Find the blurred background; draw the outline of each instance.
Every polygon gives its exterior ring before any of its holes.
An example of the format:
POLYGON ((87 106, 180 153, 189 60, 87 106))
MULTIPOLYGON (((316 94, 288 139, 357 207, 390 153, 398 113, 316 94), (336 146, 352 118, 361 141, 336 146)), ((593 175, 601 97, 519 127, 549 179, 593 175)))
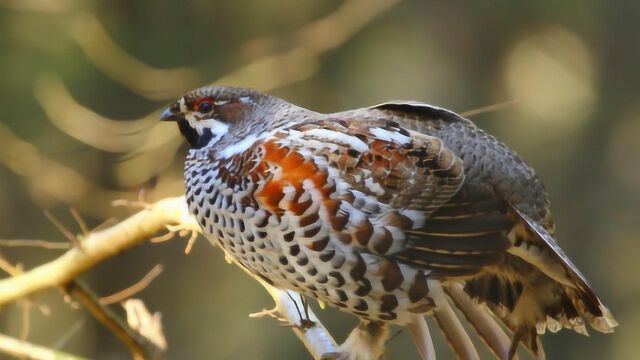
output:
MULTIPOLYGON (((392 99, 416 99, 462 112, 500 103, 499 110, 478 114, 470 118, 518 151, 538 172, 549 191, 560 244, 584 273, 621 324, 615 334, 586 337, 565 331, 542 338, 549 358, 631 359, 640 357, 637 333, 640 329, 638 244, 640 191, 640 44, 637 25, 640 3, 606 0, 517 2, 361 0, 186 1, 1 0, 0 9, 0 239, 36 239, 65 242, 64 237, 45 216, 45 209, 74 231, 79 232, 68 209, 73 206, 91 226, 130 215, 134 209, 111 206, 114 199, 136 199, 142 191, 148 202, 182 194, 182 162, 186 150, 174 126, 156 123, 160 110, 189 89, 209 83, 255 87, 317 111, 329 112, 365 106, 392 99)), ((168 358, 197 359, 300 359, 309 357, 292 332, 272 319, 250 319, 247 314, 271 307, 272 300, 257 283, 223 259, 222 253, 200 238, 189 255, 184 254, 185 238, 154 244, 147 243, 106 261, 81 277, 100 295, 109 295, 138 281, 159 263, 164 271, 139 295, 151 311, 160 311, 168 344, 168 358)), ((35 303, 48 306, 49 313, 21 303, 5 306, 0 313, 0 332, 49 347, 96 359, 127 358, 127 350, 82 308, 69 307, 60 291, 51 290, 34 297, 35 303)), ((28 269, 62 254, 62 249, 0 246, 2 258, 28 269)), ((352 317, 332 310, 318 311, 340 342, 356 322, 352 317)), ((388 359, 418 358, 407 333, 403 332, 388 343, 388 359)), ((453 358, 446 345, 432 326, 440 359, 453 358)))

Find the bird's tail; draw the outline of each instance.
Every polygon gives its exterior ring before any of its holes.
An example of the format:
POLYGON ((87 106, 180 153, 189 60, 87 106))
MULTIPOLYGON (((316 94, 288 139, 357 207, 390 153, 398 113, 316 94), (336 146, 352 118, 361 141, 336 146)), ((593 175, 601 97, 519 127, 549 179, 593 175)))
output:
POLYGON ((581 334, 588 335, 585 320, 595 329, 602 332, 611 332, 617 324, 609 312, 592 292, 576 286, 569 286, 559 283, 516 256, 507 254, 510 269, 500 269, 493 273, 489 273, 464 281, 442 282, 438 280, 429 280, 428 285, 436 306, 433 311, 434 317, 453 350, 459 358, 478 359, 478 353, 452 307, 452 303, 465 318, 488 348, 500 359, 512 359, 516 357, 516 349, 521 342, 536 359, 544 359, 545 355, 539 338, 547 329, 552 332, 556 332, 563 328, 569 328, 581 334), (504 324, 511 332, 511 339, 505 332, 500 324, 504 324))
MULTIPOLYGON (((464 359, 479 359, 478 353, 470 338, 451 305, 452 303, 471 325, 488 348, 500 359, 508 359, 511 346, 510 339, 486 305, 472 299, 465 291, 461 283, 448 283, 444 284, 437 280, 429 280, 430 293, 435 303, 433 316, 457 358, 464 359)), ((432 341, 424 318, 417 315, 413 322, 408 326, 417 349, 423 359, 431 359, 435 358, 432 341)), ((544 354, 541 350, 537 354, 544 354)))
MULTIPOLYGON (((478 329, 465 307, 474 308, 470 304, 476 304, 487 309, 512 331, 512 337, 506 357, 512 359, 519 343, 523 343, 538 359, 544 356, 538 336, 546 331, 556 332, 563 328, 571 329, 583 335, 588 335, 585 320, 596 330, 606 333, 612 332, 617 323, 606 308, 589 288, 576 285, 569 286, 556 281, 516 256, 507 254, 509 260, 505 262, 504 268, 494 273, 488 273, 466 281, 463 287, 459 284, 448 293, 476 329, 478 329)), ((500 357, 504 359, 504 341, 500 345, 491 347, 500 357), (498 354, 495 349, 501 349, 498 354)), ((482 323, 476 315, 477 323, 482 323)))

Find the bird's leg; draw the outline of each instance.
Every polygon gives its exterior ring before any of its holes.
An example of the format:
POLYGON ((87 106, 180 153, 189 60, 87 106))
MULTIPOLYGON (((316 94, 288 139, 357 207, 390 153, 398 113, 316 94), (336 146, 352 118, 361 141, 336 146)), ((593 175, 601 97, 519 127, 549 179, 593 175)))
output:
POLYGON ((315 325, 315 322, 312 321, 309 316, 309 304, 308 300, 303 296, 305 295, 300 294, 300 297, 303 305, 304 313, 304 318, 301 317, 301 324, 303 328, 311 327, 315 325))
POLYGON ((300 324, 292 325, 305 329, 315 326, 315 322, 310 319, 308 309, 308 303, 302 294, 299 294, 303 308, 303 311, 300 310, 298 303, 288 291, 287 295, 293 303, 296 309, 296 311, 300 320, 300 324))
POLYGON ((322 356, 323 360, 377 360, 381 358, 384 353, 384 346, 389 332, 388 325, 382 322, 374 321, 367 321, 361 319, 359 324, 350 334, 344 343, 340 347, 340 351, 336 353, 329 353, 322 356))

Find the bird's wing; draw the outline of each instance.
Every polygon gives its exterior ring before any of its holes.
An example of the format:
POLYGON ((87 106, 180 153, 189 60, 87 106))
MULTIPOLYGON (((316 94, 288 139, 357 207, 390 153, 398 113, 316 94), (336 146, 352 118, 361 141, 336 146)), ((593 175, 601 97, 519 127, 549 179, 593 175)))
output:
POLYGON ((447 147, 463 160, 467 182, 476 183, 491 187, 502 198, 541 225, 549 232, 553 232, 554 227, 544 186, 535 173, 516 153, 494 137, 476 126, 469 120, 451 111, 423 103, 394 101, 355 111, 375 117, 381 116, 391 119, 406 128, 440 138, 447 147))
POLYGON ((396 208, 410 209, 429 214, 436 210, 456 193, 464 181, 464 173, 461 160, 445 147, 439 138, 408 130, 396 123, 385 119, 329 119, 300 125, 297 129, 312 139, 325 144, 333 144, 332 150, 327 147, 316 151, 316 155, 325 156, 340 173, 341 179, 349 184, 351 188, 373 197, 377 200, 396 208))
POLYGON ((495 231, 503 233, 518 230, 520 234, 512 234, 509 252, 522 258, 553 279, 568 286, 574 286, 591 291, 586 279, 564 253, 551 235, 554 228, 544 187, 530 167, 503 144, 477 127, 470 121, 448 110, 421 103, 396 101, 373 106, 370 110, 382 112, 405 127, 438 137, 458 156, 462 158, 467 180, 457 197, 447 204, 429 221, 429 229, 444 227, 453 234, 464 232, 470 224, 482 227, 471 228, 468 232, 483 232, 483 227, 492 227, 495 231))
MULTIPOLYGON (((593 291, 585 278, 564 253, 551 235, 554 227, 543 185, 529 166, 503 144, 477 127, 470 121, 448 110, 421 103, 392 102, 354 111, 360 116, 385 117, 408 129, 437 137, 463 161, 466 180, 460 191, 429 218, 421 235, 410 242, 413 246, 400 255, 412 261, 423 261, 426 265, 453 252, 460 256, 461 267, 468 266, 484 256, 500 256, 499 267, 486 268, 483 275, 467 281, 465 289, 474 297, 499 305, 496 310, 513 308, 521 295, 523 283, 513 279, 552 279, 557 283, 550 285, 554 300, 539 299, 551 323, 555 319, 562 325, 584 333, 583 316, 599 331, 610 332, 617 324, 593 291)), ((551 326, 542 318, 539 331, 551 326)), ((536 347, 531 336, 520 334, 529 337, 531 347, 536 347)))

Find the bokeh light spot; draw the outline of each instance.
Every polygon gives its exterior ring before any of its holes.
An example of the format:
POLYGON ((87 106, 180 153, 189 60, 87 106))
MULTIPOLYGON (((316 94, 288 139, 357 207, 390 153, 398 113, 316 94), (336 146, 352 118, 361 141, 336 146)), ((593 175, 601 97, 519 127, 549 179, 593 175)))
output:
POLYGON ((572 129, 586 119, 595 101, 595 75, 592 56, 583 42, 574 34, 563 28, 554 27, 543 29, 519 39, 507 55, 503 73, 503 79, 508 97, 518 99, 524 111, 535 114, 527 120, 561 123, 561 129, 555 124, 554 130, 572 129))

